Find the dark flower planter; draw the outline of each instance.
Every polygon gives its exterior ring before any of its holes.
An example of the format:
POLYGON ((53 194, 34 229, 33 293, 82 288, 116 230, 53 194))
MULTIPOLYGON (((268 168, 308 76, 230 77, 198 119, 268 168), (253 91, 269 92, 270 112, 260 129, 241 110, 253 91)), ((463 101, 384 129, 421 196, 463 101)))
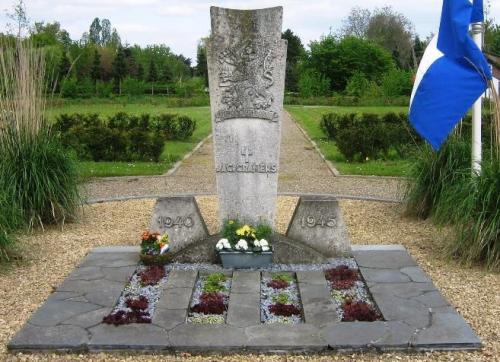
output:
POLYGON ((159 265, 163 265, 167 264, 171 261, 172 257, 172 256, 169 252, 159 255, 152 255, 140 254, 140 260, 143 264, 148 266, 159 265))
POLYGON ((269 266, 273 261, 273 253, 272 248, 270 251, 264 252, 249 252, 229 251, 225 250, 221 251, 218 251, 222 264, 224 268, 240 269, 255 268, 260 268, 269 266))

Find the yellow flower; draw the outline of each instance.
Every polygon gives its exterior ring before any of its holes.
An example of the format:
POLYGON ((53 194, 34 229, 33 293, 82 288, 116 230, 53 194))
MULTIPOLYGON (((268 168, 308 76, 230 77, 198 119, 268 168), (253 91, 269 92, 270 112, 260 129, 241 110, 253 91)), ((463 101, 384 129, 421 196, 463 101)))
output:
POLYGON ((227 222, 231 225, 234 224, 234 220, 229 220, 229 222, 227 222))

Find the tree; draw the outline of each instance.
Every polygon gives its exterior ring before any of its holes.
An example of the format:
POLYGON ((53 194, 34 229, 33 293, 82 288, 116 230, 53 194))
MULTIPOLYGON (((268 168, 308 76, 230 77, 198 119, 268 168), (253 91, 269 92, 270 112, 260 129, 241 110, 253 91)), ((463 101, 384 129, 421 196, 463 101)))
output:
POLYGON ((143 63, 139 63, 138 65, 137 74, 137 79, 141 81, 144 80, 144 68, 142 64, 143 63))
POLYGON ((112 30, 111 26, 111 22, 107 19, 103 19, 101 22, 101 31, 100 44, 103 46, 107 46, 111 41, 112 30))
POLYGON ((413 40, 414 28, 412 22, 403 15, 393 10, 392 7, 383 7, 385 8, 375 10, 371 17, 366 33, 367 39, 371 40, 385 49, 391 54, 399 67, 405 69, 417 68, 417 66, 413 52, 413 40))
POLYGON ((119 48, 121 45, 121 39, 116 29, 114 27, 111 35, 111 39, 108 45, 109 46, 116 48, 119 48))
POLYGON ((116 56, 113 63, 113 77, 115 81, 115 86, 117 89, 120 96, 122 92, 122 80, 126 77, 127 73, 127 69, 126 65, 125 58, 124 48, 120 46, 117 51, 116 56))
POLYGON ((416 35, 414 41, 414 45, 413 49, 416 60, 416 63, 419 64, 422 58, 424 53, 427 46, 427 42, 426 41, 422 41, 418 35, 416 35))
POLYGON ((102 75, 101 66, 101 60, 100 62, 101 57, 97 49, 95 49, 94 52, 94 58, 91 73, 91 78, 93 81, 96 88, 96 94, 97 92, 97 81, 101 79, 101 73, 102 75))
POLYGON ((371 18, 371 13, 368 9, 364 9, 359 7, 355 7, 351 9, 350 13, 347 18, 342 21, 341 35, 345 37, 350 36, 361 38, 366 38, 367 32, 371 18))
POLYGON ((23 0, 19 0, 18 2, 14 4, 13 8, 11 13, 7 12, 6 14, 7 18, 8 18, 14 22, 14 24, 8 24, 8 27, 11 32, 17 32, 17 38, 21 38, 23 34, 23 31, 29 29, 29 21, 26 10, 26 7, 23 0))
POLYGON ((69 75, 71 68, 71 63, 66 53, 67 52, 63 52, 59 63, 58 75, 59 83, 61 83, 63 79, 67 78, 69 75))
POLYGON ((208 87, 208 69, 207 65, 206 44, 206 38, 204 38, 200 40, 200 41, 197 48, 197 64, 195 70, 195 75, 196 75, 203 78, 205 86, 208 87))
POLYGON ((282 35, 283 39, 287 40, 287 52, 286 69, 285 88, 289 91, 296 92, 298 91, 299 69, 299 61, 304 57, 305 53, 305 49, 302 43, 300 38, 296 35, 288 28, 282 35))
POLYGON ((340 92, 344 90, 349 79, 357 72, 364 74, 368 80, 373 81, 380 82, 384 74, 394 67, 394 62, 389 53, 382 48, 369 41, 353 37, 340 38, 330 35, 322 38, 320 41, 314 41, 310 43, 310 53, 304 65, 305 68, 312 69, 319 74, 331 81, 331 90, 340 92))
POLYGON ((154 86, 156 82, 158 79, 158 74, 156 65, 153 59, 154 58, 151 58, 148 75, 147 81, 151 83, 151 94, 154 95, 154 86))
POLYGON ((99 17, 96 17, 91 24, 89 30, 89 42, 93 44, 101 44, 101 32, 102 28, 99 17))

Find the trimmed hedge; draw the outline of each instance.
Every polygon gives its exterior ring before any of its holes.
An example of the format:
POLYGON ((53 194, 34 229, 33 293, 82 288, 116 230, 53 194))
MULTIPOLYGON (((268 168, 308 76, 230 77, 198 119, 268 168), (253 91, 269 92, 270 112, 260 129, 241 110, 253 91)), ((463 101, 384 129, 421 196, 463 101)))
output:
POLYGON ((196 127, 196 121, 188 117, 172 114, 163 114, 151 117, 148 113, 138 116, 120 112, 110 117, 105 121, 100 118, 98 114, 61 114, 56 119, 55 128, 59 133, 62 144, 68 149, 72 149, 80 160, 106 161, 150 161, 159 162, 166 140, 185 140, 191 137, 196 127))
POLYGON ((416 144, 421 142, 421 138, 417 134, 411 127, 409 123, 407 114, 388 113, 384 115, 380 115, 369 113, 358 114, 354 113, 347 114, 327 113, 322 116, 320 126, 328 139, 335 141, 340 152, 350 161, 383 158, 387 157, 390 151, 394 150, 400 158, 406 157, 416 144))

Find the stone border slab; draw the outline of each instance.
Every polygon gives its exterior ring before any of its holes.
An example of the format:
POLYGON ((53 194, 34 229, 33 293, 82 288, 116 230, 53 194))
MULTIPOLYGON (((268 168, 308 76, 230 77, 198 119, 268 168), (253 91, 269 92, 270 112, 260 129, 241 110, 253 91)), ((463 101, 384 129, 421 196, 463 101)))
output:
POLYGON ((92 351, 157 351, 161 352, 184 351, 211 352, 249 351, 266 352, 302 352, 335 351, 339 352, 378 351, 394 351, 469 350, 481 348, 481 342, 472 329, 442 295, 429 278, 401 245, 383 246, 353 246, 353 253, 372 296, 385 320, 374 322, 338 322, 331 317, 334 312, 323 273, 316 271, 297 271, 297 278, 305 315, 305 323, 295 326, 261 324, 259 316, 260 281, 261 273, 257 271, 234 271, 227 323, 223 325, 200 325, 186 323, 187 311, 197 274, 195 270, 172 270, 150 325, 135 324, 118 327, 102 324, 102 318, 111 311, 138 262, 138 247, 103 247, 94 249, 35 313, 7 345, 10 351, 69 351, 73 352, 92 351))

